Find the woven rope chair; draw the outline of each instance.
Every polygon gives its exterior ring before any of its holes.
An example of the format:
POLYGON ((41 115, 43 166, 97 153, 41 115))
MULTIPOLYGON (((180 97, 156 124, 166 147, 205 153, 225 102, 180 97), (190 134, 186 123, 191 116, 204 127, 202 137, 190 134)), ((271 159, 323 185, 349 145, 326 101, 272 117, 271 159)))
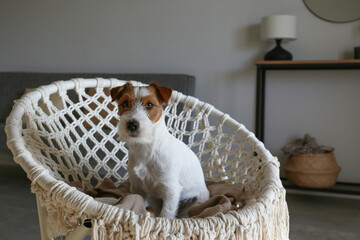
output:
MULTIPOLYGON (((80 181, 83 188, 91 188, 98 185, 105 178, 109 178, 118 186, 129 178, 126 171, 127 157, 127 148, 116 140, 116 128, 117 106, 113 105, 106 92, 112 87, 123 85, 125 81, 114 79, 74 79, 70 81, 61 81, 45 86, 40 87, 17 100, 6 123, 7 143, 14 156, 14 160, 26 171, 28 177, 32 182, 32 191, 36 193, 37 199, 42 239, 50 239, 64 234, 70 239, 82 239, 81 235, 91 232, 92 239, 272 239, 288 239, 289 229, 288 213, 284 189, 279 178, 279 164, 259 140, 241 124, 212 106, 197 99, 174 91, 169 103, 165 109, 167 125, 172 134, 186 142, 197 155, 201 162, 206 180, 213 181, 225 181, 231 183, 241 183, 245 184, 244 206, 238 210, 201 219, 188 218, 171 220, 162 218, 152 218, 150 214, 138 215, 131 211, 117 208, 97 201, 68 184, 73 181, 80 181)), ((144 85, 137 82, 131 82, 135 85, 144 85)))

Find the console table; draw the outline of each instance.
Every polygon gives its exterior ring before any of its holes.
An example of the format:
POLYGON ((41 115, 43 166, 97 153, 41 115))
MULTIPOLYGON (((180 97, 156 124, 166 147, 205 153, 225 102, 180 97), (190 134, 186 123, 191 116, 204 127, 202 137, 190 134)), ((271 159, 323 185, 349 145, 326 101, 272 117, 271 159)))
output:
MULTIPOLYGON (((254 63, 257 67, 257 77, 256 100, 256 117, 255 134, 259 140, 263 142, 264 140, 265 99, 266 75, 266 71, 275 70, 339 70, 360 69, 360 60, 326 60, 322 61, 255 61, 254 63)), ((353 183, 337 183, 334 187, 327 189, 310 189, 298 187, 290 183, 285 179, 283 179, 283 185, 289 190, 297 192, 305 192, 307 195, 310 192, 316 192, 312 194, 338 194, 338 193, 355 195, 360 196, 360 185, 353 183)))
POLYGON ((254 63, 257 67, 257 77, 256 100, 256 114, 255 135, 260 141, 264 141, 264 123, 265 103, 266 71, 273 70, 337 70, 356 69, 360 69, 360 60, 325 60, 321 61, 255 61, 254 63))

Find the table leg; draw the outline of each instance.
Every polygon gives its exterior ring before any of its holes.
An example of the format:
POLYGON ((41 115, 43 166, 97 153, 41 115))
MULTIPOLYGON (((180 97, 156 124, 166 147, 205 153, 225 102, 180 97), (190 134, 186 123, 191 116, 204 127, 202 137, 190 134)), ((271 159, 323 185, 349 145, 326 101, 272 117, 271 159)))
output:
POLYGON ((258 66, 257 69, 257 78, 256 99, 256 119, 255 134, 258 139, 263 142, 264 140, 264 130, 265 100, 265 70, 262 68, 258 66))

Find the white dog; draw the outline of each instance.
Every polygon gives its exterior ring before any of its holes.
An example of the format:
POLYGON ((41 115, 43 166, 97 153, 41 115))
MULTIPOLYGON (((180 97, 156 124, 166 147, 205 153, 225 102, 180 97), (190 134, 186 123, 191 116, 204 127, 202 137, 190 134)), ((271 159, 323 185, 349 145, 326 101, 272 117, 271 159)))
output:
POLYGON ((117 102, 120 119, 118 128, 119 140, 126 142, 129 149, 128 158, 128 169, 130 184, 130 191, 145 197, 157 216, 173 219, 177 216, 179 203, 191 199, 195 199, 199 202, 205 202, 209 197, 209 193, 206 187, 202 170, 199 160, 191 149, 181 141, 170 134, 167 129, 162 106, 167 103, 172 93, 172 89, 152 83, 148 86, 144 87, 135 87, 130 83, 126 83, 125 85, 111 89, 111 94, 112 100, 117 102))

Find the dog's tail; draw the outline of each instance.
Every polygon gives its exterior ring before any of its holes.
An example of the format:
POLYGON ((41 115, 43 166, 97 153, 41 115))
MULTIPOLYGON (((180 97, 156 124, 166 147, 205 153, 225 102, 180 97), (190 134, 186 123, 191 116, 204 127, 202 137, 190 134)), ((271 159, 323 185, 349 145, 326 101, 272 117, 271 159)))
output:
POLYGON ((188 214, 189 209, 197 202, 204 202, 208 200, 210 196, 209 191, 206 189, 201 192, 195 197, 187 199, 185 199, 179 202, 177 217, 178 218, 185 218, 189 217, 188 214))
POLYGON ((197 197, 192 197, 194 198, 185 199, 180 201, 179 203, 177 215, 177 218, 185 218, 189 217, 188 215, 188 211, 191 207, 191 206, 197 202, 197 197))

